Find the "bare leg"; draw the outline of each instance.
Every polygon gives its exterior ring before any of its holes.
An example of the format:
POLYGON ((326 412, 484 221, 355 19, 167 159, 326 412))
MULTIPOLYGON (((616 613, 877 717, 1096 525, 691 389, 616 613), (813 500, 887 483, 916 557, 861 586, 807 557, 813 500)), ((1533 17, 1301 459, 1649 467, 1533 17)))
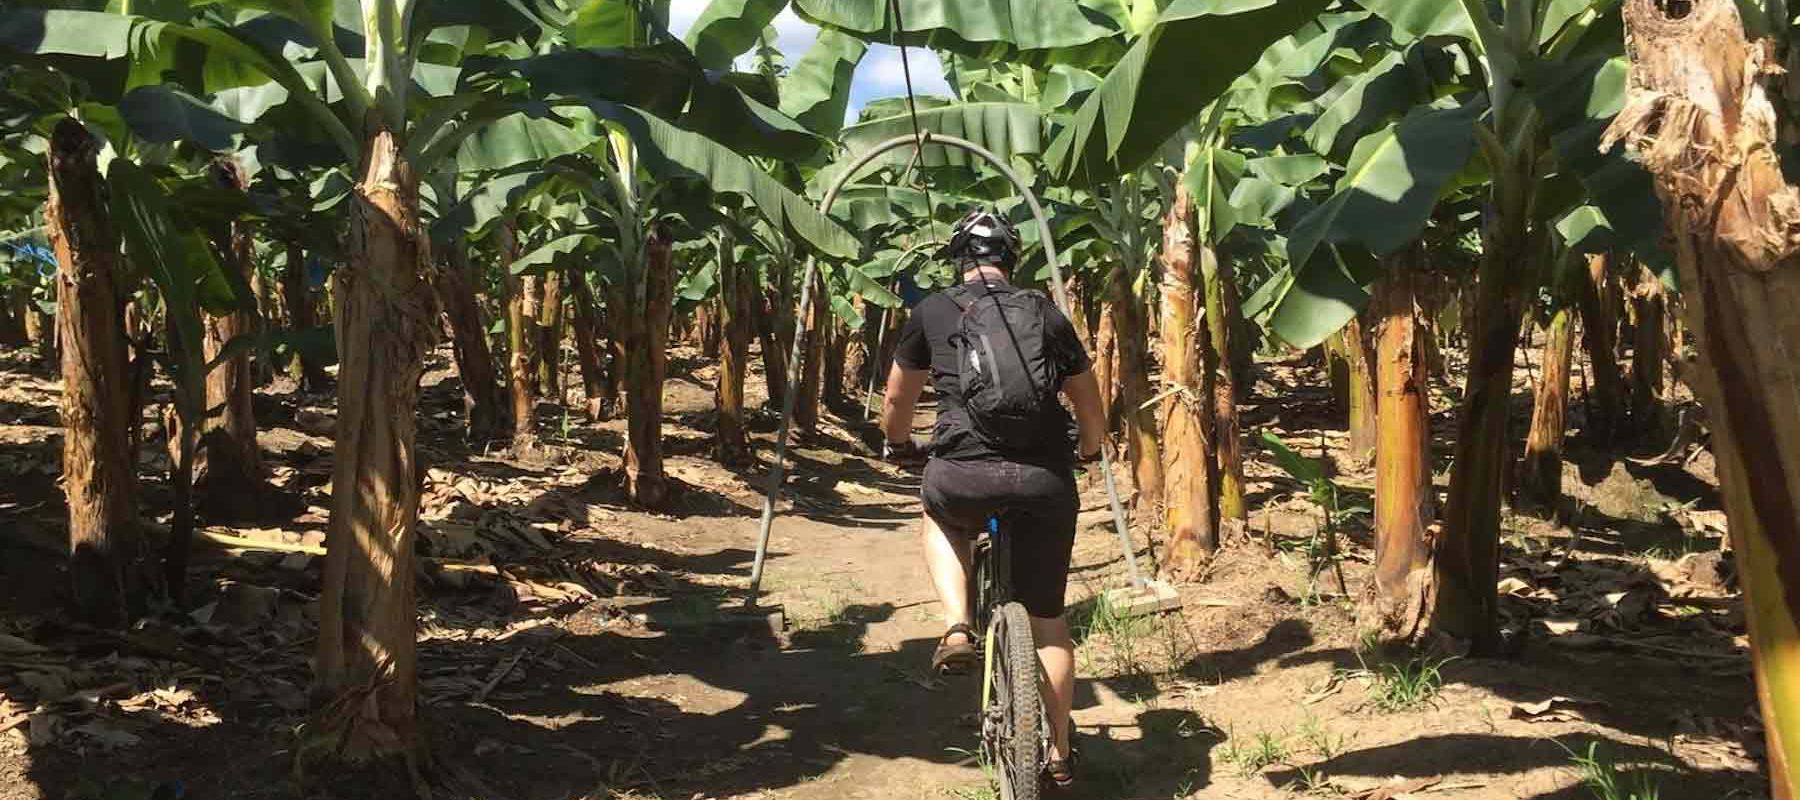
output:
POLYGON ((1050 750, 1047 756, 1053 760, 1066 758, 1070 752, 1070 719, 1074 694, 1075 674, 1074 646, 1065 615, 1047 619, 1032 617, 1030 621, 1038 655, 1046 675, 1045 687, 1047 692, 1045 700, 1051 737, 1050 750))
POLYGON ((968 576, 971 557, 971 543, 963 537, 946 534, 929 516, 925 516, 922 528, 922 543, 927 567, 943 608, 943 619, 946 627, 958 624, 972 625, 968 592, 968 576))

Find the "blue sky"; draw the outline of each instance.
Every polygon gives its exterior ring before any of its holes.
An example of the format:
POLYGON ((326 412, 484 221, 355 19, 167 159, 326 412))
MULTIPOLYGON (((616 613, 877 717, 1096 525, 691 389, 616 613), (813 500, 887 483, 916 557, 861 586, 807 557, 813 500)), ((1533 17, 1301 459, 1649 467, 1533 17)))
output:
MULTIPOLYGON (((872 45, 858 67, 852 87, 847 121, 855 118, 863 105, 869 100, 901 95, 905 92, 904 73, 899 49, 883 45, 872 45)), ((791 7, 783 10, 772 23, 778 32, 777 46, 791 65, 811 47, 818 29, 795 16, 791 7)), ((943 76, 941 64, 933 53, 923 48, 910 48, 908 52, 915 92, 921 95, 950 95, 951 91, 943 76)), ((670 14, 670 30, 682 38, 711 0, 672 0, 670 14)))

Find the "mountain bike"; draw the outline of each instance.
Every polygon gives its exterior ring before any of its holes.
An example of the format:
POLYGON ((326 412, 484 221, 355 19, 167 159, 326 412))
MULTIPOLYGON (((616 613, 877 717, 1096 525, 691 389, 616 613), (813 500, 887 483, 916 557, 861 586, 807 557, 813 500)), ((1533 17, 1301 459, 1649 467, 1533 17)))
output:
POLYGON ((1043 675, 1026 609, 1012 597, 1010 569, 1010 537, 1002 530, 997 517, 989 517, 987 534, 975 543, 970 581, 977 630, 985 630, 982 651, 982 687, 980 713, 982 753, 995 772, 1002 800, 1039 800, 1041 775, 1048 746, 1048 724, 1041 690, 1043 675))

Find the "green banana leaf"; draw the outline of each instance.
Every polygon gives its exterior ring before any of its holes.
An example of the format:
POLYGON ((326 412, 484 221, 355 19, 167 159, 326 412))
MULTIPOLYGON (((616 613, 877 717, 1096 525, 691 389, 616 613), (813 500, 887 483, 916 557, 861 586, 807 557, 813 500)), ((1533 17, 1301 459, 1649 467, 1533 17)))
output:
POLYGON ((1347 169, 1334 188, 1334 194, 1299 221, 1288 234, 1287 252, 1296 274, 1292 289, 1282 297, 1271 321, 1272 330, 1291 345, 1303 348, 1315 346, 1353 317, 1369 297, 1361 282, 1349 273, 1342 252, 1327 252, 1326 245, 1358 244, 1377 254, 1390 252, 1414 240, 1427 223, 1443 191, 1474 153, 1474 125, 1484 109, 1479 103, 1459 107, 1417 109, 1398 122, 1363 138, 1355 147, 1347 169))
POLYGON ((1158 148, 1218 97, 1263 56, 1264 50, 1317 16, 1328 4, 1327 0, 1175 0, 1165 8, 1155 27, 1138 40, 1082 105, 1071 124, 1058 136, 1046 156, 1053 173, 1091 184, 1136 169, 1155 155, 1158 148))
POLYGON ((1415 98, 1405 64, 1405 53, 1390 50, 1364 71, 1345 79, 1343 88, 1321 110, 1302 136, 1315 152, 1339 157, 1358 139, 1396 113, 1404 111, 1412 105, 1415 98))
POLYGON ((764 30, 787 5, 787 0, 712 0, 689 29, 685 41, 704 67, 715 70, 729 69, 734 58, 749 51, 756 45, 764 30))
POLYGON ((602 133, 594 126, 581 130, 553 119, 532 116, 525 113, 515 113, 482 126, 461 143, 456 152, 456 168, 465 172, 485 172, 506 170, 526 164, 546 162, 558 157, 586 150, 601 138, 602 133))
MULTIPOLYGON (((939 108, 920 110, 917 118, 919 130, 963 138, 987 149, 1004 161, 1010 162, 1014 156, 1042 153, 1045 117, 1035 103, 955 103, 939 108)), ((901 114, 845 127, 839 138, 851 159, 890 138, 913 135, 913 120, 911 114, 901 114)), ((918 167, 970 167, 984 160, 958 148, 927 145, 917 162, 918 167)), ((876 161, 883 164, 904 166, 914 161, 913 148, 897 148, 876 161)))
POLYGON ((683 126, 726 144, 739 153, 792 162, 808 161, 825 152, 829 142, 800 123, 743 92, 726 79, 728 74, 710 73, 694 83, 687 111, 679 118, 683 126))
MULTIPOLYGON (((134 267, 146 272, 162 297, 169 324, 185 349, 196 358, 203 336, 200 314, 202 307, 217 314, 235 311, 240 299, 213 254, 212 246, 199 231, 179 225, 167 210, 174 204, 152 175, 122 157, 111 163, 107 177, 111 211, 134 267)), ((175 359, 168 363, 178 383, 200 377, 184 375, 189 360, 175 359)))
POLYGON ((836 28, 874 43, 901 42, 993 61, 1021 61, 1035 66, 1053 63, 1092 65, 1109 63, 1118 56, 1120 30, 1114 21, 1074 0, 984 0, 980 2, 946 2, 934 0, 794 0, 797 15, 823 27, 836 28), (904 36, 894 16, 893 4, 898 6, 904 36))
POLYGON ((1206 244, 1214 244, 1223 239, 1239 222, 1239 214, 1231 203, 1236 186, 1246 171, 1246 160, 1243 155, 1221 147, 1201 147, 1184 171, 1183 178, 1191 193, 1196 210, 1205 223, 1206 244))
POLYGON ((1568 61, 1532 62, 1522 70, 1527 89, 1541 114, 1560 168, 1574 175, 1586 191, 1586 201, 1601 210, 1613 235, 1611 245, 1629 249, 1653 266, 1673 277, 1673 259, 1662 244, 1664 217, 1651 175, 1617 148, 1604 153, 1598 148, 1603 132, 1622 107, 1629 64, 1623 56, 1600 56, 1568 61))
POLYGON ((561 27, 562 38, 569 45, 582 48, 601 47, 627 47, 642 43, 644 21, 641 12, 642 5, 632 0, 577 0, 578 4, 567 23, 561 27))
POLYGON ((812 46, 780 81, 779 106, 781 112, 797 121, 807 129, 823 135, 835 135, 843 126, 855 72, 867 50, 867 43, 834 29, 821 30, 812 46))
POLYGON ((1360 6, 1389 22, 1398 38, 1422 39, 1429 37, 1442 37, 1477 41, 1476 22, 1470 17, 1462 0, 1361 0, 1360 6))
POLYGON ((119 113, 135 135, 146 142, 161 144, 189 142, 211 152, 225 152, 235 150, 241 145, 245 125, 221 113, 197 98, 177 89, 166 86, 142 86, 127 93, 118 106, 119 113))
POLYGON ((861 241, 835 221, 820 213, 808 200, 794 192, 745 157, 700 134, 682 129, 641 109, 604 100, 590 100, 587 105, 600 117, 614 122, 627 131, 653 173, 669 178, 686 177, 701 180, 715 191, 736 194, 751 202, 772 223, 829 256, 852 258, 861 253, 861 241))
POLYGON ((581 250, 588 249, 599 241, 593 235, 586 233, 576 233, 554 239, 520 256, 511 263, 511 272, 515 275, 541 275, 554 270, 558 265, 558 259, 581 250))

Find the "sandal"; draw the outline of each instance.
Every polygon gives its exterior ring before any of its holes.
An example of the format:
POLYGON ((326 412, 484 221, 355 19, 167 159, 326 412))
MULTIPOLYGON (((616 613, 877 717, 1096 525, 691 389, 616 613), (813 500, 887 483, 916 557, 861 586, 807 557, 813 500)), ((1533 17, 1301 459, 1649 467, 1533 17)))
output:
POLYGON ((1044 767, 1044 776, 1047 781, 1058 789, 1068 789, 1074 782, 1073 765, 1076 759, 1076 754, 1072 752, 1067 758, 1047 761, 1044 767))
POLYGON ((959 675, 965 674, 972 669, 977 660, 974 631, 967 625, 958 623, 949 627, 941 637, 933 656, 933 671, 940 676, 959 675), (964 636, 967 641, 960 643, 951 643, 949 638, 958 634, 964 636))

